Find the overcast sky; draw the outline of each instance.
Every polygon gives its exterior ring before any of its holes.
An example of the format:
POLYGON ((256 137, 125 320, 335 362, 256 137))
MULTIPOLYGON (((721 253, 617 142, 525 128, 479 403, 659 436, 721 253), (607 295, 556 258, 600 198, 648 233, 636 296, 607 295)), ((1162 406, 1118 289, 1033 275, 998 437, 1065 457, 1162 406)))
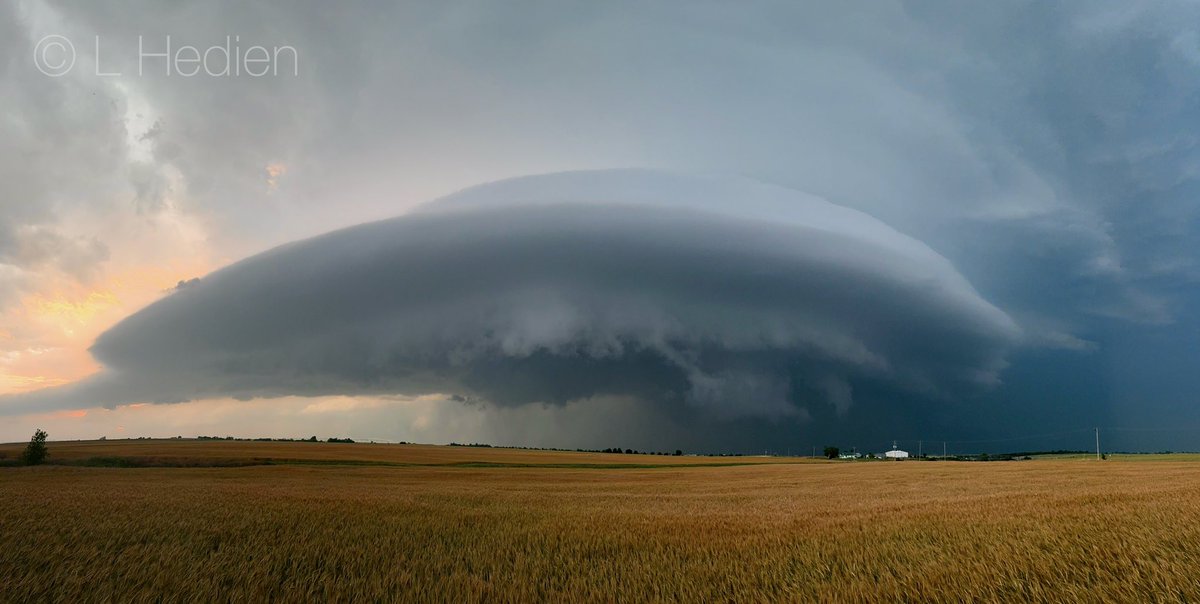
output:
POLYGON ((893 440, 955 441, 960 449, 1086 448, 1097 425, 1113 448, 1200 449, 1197 234, 1200 104, 1200 7, 1189 3, 727 2, 86 3, 17 0, 0 5, 0 438, 22 440, 39 425, 56 438, 195 435, 308 436, 552 446, 785 452, 830 443, 881 451, 893 440))

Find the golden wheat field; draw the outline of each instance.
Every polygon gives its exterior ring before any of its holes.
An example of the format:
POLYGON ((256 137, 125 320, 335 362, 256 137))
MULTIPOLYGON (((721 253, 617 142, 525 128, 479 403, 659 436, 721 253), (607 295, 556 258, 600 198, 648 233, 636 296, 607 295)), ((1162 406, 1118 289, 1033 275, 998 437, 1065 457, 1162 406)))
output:
POLYGON ((119 443, 50 443, 51 456, 137 455, 145 458, 320 459, 347 463, 214 467, 103 468, 54 465, 0 468, 0 599, 7 601, 556 601, 1129 601, 1198 601, 1200 594, 1200 464, 1178 460, 1149 463, 1110 461, 779 463, 719 466, 695 465, 715 459, 648 457, 647 462, 693 464, 661 467, 612 466, 608 455, 464 448, 303 443, 136 441, 119 443), (411 465, 353 465, 355 459, 411 465))

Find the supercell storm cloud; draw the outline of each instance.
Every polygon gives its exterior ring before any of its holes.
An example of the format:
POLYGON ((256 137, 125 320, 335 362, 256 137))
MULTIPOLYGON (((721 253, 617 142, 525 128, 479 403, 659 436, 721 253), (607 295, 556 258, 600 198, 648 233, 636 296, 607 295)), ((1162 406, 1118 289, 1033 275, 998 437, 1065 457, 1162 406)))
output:
POLYGON ((740 179, 628 170, 612 170, 532 176, 487 184, 426 204, 399 218, 357 226, 280 247, 213 273, 121 322, 98 339, 91 352, 107 369, 87 382, 49 396, 104 403, 161 402, 220 397, 386 393, 409 394, 446 393, 506 405, 565 402, 600 395, 624 395, 652 403, 677 403, 717 418, 803 416, 813 404, 830 405, 842 414, 852 405, 855 380, 869 378, 937 399, 998 384, 1008 351, 1022 337, 1014 321, 978 294, 947 260, 916 240, 863 213, 800 192, 740 179))
POLYGON ((126 11, 104 4, 25 1, 0 6, 0 303, 0 414, 6 439, 24 439, 36 424, 79 439, 126 428, 162 436, 194 434, 188 413, 212 422, 211 430, 245 436, 313 434, 327 420, 296 411, 331 394, 383 410, 334 412, 351 435, 426 442, 655 447, 669 435, 677 445, 741 451, 931 439, 1065 447, 1037 435, 1098 426, 1125 426, 1114 447, 1195 448, 1186 426, 1200 426, 1198 351, 1200 288, 1200 145, 1190 126, 1200 121, 1200 5, 1095 1, 1060 5, 897 1, 863 8, 843 3, 764 3, 749 11, 722 3, 552 2, 525 9, 476 0, 457 5, 301 2, 179 6, 150 2, 126 11), (268 76, 224 75, 221 49, 199 64, 186 59, 215 47, 280 57, 268 76), (51 78, 35 60, 42 41, 73 41, 76 62, 56 51, 45 59, 74 68, 51 78))

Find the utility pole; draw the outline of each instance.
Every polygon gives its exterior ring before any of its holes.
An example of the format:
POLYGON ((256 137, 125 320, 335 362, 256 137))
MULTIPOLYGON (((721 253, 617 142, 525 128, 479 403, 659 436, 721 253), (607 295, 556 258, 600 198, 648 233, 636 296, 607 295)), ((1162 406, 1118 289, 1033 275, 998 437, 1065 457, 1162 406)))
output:
POLYGON ((946 443, 944 440, 943 445, 943 460, 945 460, 947 456, 946 451, 946 443))
POLYGON ((816 449, 815 444, 813 447, 812 458, 815 459, 816 457, 816 449))
POLYGON ((1098 426, 1095 429, 1096 454, 1096 459, 1099 460, 1101 459, 1100 446, 1099 433, 1098 426))

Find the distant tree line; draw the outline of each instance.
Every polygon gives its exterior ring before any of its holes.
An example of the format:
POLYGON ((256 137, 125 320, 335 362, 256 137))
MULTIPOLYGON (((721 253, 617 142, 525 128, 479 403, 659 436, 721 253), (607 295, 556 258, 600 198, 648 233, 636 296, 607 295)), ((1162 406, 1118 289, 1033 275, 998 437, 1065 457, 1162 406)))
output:
POLYGON ((1046 451, 1027 451, 1015 452, 1000 454, 1015 457, 1020 457, 1038 455, 1058 455, 1081 454, 1090 454, 1095 452, 1093 451, 1077 450, 1048 450, 1046 451))
MULTIPOLYGON (((682 450, 678 449, 673 453, 660 451, 641 451, 628 448, 623 449, 619 447, 614 448, 598 449, 577 448, 573 449, 549 447, 503 446, 494 445, 483 443, 461 443, 451 442, 447 446, 460 447, 499 448, 518 450, 548 451, 571 452, 604 453, 649 455, 668 456, 681 456, 684 454, 682 450)), ((399 444, 407 444, 403 442, 399 444)))
MULTIPOLYGON (((235 441, 258 442, 320 442, 315 435, 308 438, 269 438, 265 437, 251 438, 237 438, 230 436, 209 436, 201 435, 196 437, 197 440, 206 441, 235 441)), ((344 438, 330 437, 324 442, 333 443, 354 443, 357 442, 350 438, 344 438)), ((173 437, 173 439, 179 439, 183 437, 173 437)), ((140 440, 147 437, 139 437, 140 440)), ((402 442, 398 444, 408 444, 402 442)))
POLYGON ((596 451, 587 451, 590 452, 620 454, 654 455, 665 456, 671 455, 678 456, 682 456, 683 454, 682 450, 677 449, 673 454, 666 452, 639 451, 628 448, 624 449, 618 448, 609 448, 596 451))
MULTIPOLYGON (((674 453, 663 451, 643 451, 630 448, 611 448, 603 449, 538 447, 516 446, 502 446, 485 443, 464 443, 452 442, 447 445, 453 447, 499 448, 519 450, 606 453, 670 456, 681 456, 685 453, 680 449, 676 449, 674 453)), ((203 435, 195 437, 197 440, 210 441, 245 441, 268 442, 320 442, 316 436, 296 439, 292 438, 239 438, 231 436, 210 436, 203 435)), ((355 443, 353 439, 332 437, 323 442, 338 443, 355 443)), ((732 454, 726 453, 709 453, 713 456, 741 456, 741 453, 732 454)), ((406 445, 411 444, 420 444, 400 441, 394 444, 406 445)), ((177 439, 183 437, 172 437, 177 439)))

